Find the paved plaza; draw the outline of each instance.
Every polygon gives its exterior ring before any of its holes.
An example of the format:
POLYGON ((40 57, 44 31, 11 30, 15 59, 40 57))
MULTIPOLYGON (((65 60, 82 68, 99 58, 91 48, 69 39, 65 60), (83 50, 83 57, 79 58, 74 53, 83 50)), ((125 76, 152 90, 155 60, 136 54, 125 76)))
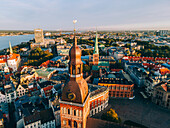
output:
POLYGON ((108 108, 100 113, 97 114, 93 117, 98 118, 100 118, 102 114, 111 108, 115 109, 119 116, 122 120, 123 122, 126 120, 130 120, 148 127, 151 128, 170 128, 170 110, 168 110, 157 105, 153 103, 148 99, 144 99, 139 92, 138 90, 136 93, 135 91, 135 97, 133 100, 127 99, 110 99, 108 108))

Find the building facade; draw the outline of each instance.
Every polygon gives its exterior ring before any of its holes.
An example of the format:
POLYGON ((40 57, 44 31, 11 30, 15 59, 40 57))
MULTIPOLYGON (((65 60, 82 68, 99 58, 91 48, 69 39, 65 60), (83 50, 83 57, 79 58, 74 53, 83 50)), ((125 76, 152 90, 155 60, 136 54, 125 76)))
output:
POLYGON ((162 106, 162 107, 166 107, 166 108, 170 109, 170 80, 166 81, 162 81, 156 85, 154 86, 153 91, 152 101, 156 104, 162 106))
POLYGON ((6 102, 6 97, 4 92, 2 91, 0 91, 0 103, 6 102))
POLYGON ((11 45, 11 43, 9 43, 10 49, 10 54, 8 55, 1 55, 0 58, 0 70, 5 72, 9 72, 9 68, 13 70, 11 71, 17 71, 20 65, 20 63, 21 59, 19 54, 17 54, 13 53, 11 45))
POLYGON ((26 94, 28 94, 28 86, 26 84, 24 85, 19 84, 16 89, 17 95, 17 97, 21 97, 25 95, 26 94))
POLYGON ((126 98, 132 98, 133 96, 133 94, 134 84, 126 79, 116 78, 99 78, 99 80, 98 85, 103 86, 105 86, 109 88, 109 97, 113 97, 126 98))
POLYGON ((11 102, 15 101, 15 100, 17 96, 16 91, 12 84, 4 86, 5 91, 6 101, 7 103, 11 103, 11 102))
POLYGON ((89 83, 88 87, 89 85, 89 90, 91 91, 90 100, 90 116, 96 115, 95 114, 100 112, 105 109, 108 105, 109 95, 109 88, 101 86, 95 85, 90 85, 89 83))

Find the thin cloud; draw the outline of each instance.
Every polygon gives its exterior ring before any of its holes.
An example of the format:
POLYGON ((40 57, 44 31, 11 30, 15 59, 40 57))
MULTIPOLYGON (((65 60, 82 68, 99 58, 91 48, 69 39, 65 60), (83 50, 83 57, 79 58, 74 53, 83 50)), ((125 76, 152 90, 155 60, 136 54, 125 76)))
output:
POLYGON ((0 2, 1 7, 0 10, 0 26, 1 29, 34 29, 35 27, 39 27, 43 29, 51 30, 54 29, 72 30, 73 28, 72 19, 78 19, 77 28, 80 29, 87 29, 92 28, 98 26, 102 29, 136 29, 165 28, 169 29, 170 23, 170 7, 169 9, 170 1, 168 0, 109 0, 104 0, 106 1, 100 0, 6 0, 0 2))

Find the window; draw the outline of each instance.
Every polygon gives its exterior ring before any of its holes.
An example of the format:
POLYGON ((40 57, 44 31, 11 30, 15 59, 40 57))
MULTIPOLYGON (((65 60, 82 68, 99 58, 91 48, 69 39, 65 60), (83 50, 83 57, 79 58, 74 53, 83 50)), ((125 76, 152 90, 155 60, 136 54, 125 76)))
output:
POLYGON ((117 90, 119 90, 119 87, 117 87, 117 90))
POLYGON ((74 116, 76 116, 76 110, 74 110, 74 116))
POLYGON ((100 105, 100 99, 98 99, 98 105, 100 105))
POLYGON ((75 71, 75 65, 73 65, 72 68, 72 74, 76 75, 75 74, 76 72, 75 71))
POLYGON ((71 120, 70 121, 69 119, 68 124, 71 128, 71 120))
POLYGON ((77 128, 77 123, 78 122, 74 121, 74 128, 77 128))
POLYGON ((77 74, 80 74, 80 67, 78 67, 77 72, 77 74))
POLYGON ((68 109, 68 114, 70 114, 70 109, 68 109))

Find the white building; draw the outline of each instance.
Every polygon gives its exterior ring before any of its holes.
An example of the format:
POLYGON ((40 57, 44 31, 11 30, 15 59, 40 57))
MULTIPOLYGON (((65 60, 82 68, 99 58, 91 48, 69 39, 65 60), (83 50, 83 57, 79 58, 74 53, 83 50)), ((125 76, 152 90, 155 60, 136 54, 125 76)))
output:
POLYGON ((17 97, 21 97, 25 95, 26 93, 27 95, 28 90, 28 86, 26 85, 20 85, 20 83, 16 89, 17 93, 17 97))
POLYGON ((0 103, 6 102, 6 97, 4 92, 2 91, 0 91, 0 103))
POLYGON ((5 92, 6 102, 9 103, 13 102, 15 100, 17 96, 16 91, 14 88, 12 84, 8 84, 10 85, 6 85, 4 86, 5 92))
POLYGON ((5 72, 9 72, 9 68, 13 70, 11 71, 17 71, 18 67, 19 69, 21 59, 19 54, 17 54, 13 53, 11 45, 11 43, 9 43, 10 49, 10 54, 8 55, 1 55, 0 58, 0 70, 4 71, 5 72))

